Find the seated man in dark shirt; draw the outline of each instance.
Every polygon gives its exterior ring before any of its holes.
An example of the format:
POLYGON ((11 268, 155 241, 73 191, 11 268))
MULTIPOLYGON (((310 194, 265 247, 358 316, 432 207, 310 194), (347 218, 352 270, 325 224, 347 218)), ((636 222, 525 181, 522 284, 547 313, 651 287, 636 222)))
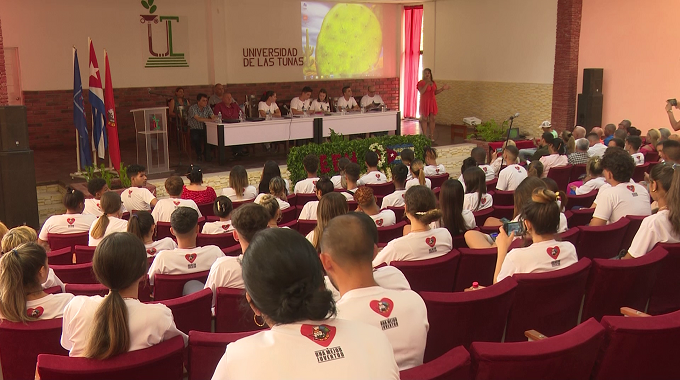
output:
POLYGON ((551 132, 544 132, 541 138, 538 143, 539 147, 533 155, 531 156, 530 161, 535 161, 539 160, 542 156, 547 156, 550 154, 547 146, 551 145, 555 137, 551 132))

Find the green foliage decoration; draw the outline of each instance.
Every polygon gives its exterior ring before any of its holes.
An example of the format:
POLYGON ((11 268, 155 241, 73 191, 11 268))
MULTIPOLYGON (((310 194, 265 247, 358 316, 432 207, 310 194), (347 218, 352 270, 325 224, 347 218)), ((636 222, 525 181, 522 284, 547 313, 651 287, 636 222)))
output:
POLYGON ((119 169, 118 173, 121 183, 122 188, 129 188, 131 185, 131 181, 127 173, 127 167, 122 161, 120 165, 120 171, 119 169))
POLYGON ((499 141, 506 135, 508 127, 508 121, 504 121, 500 126, 493 118, 481 124, 476 126, 474 134, 468 135, 468 139, 476 138, 477 139, 489 142, 499 141))

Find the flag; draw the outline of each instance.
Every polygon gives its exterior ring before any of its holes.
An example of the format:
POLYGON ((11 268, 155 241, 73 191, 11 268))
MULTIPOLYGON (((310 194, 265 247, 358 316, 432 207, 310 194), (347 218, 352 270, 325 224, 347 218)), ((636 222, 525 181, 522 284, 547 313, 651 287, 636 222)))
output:
POLYGON ((93 164, 89 147, 89 139, 86 120, 84 110, 84 102, 82 94, 82 88, 80 72, 77 54, 77 51, 74 46, 73 51, 74 79, 73 86, 73 97, 74 111, 73 115, 74 119, 74 125, 79 135, 79 144, 81 169, 82 169, 93 164))
POLYGON ((107 143, 106 129, 104 127, 104 123, 106 112, 100 75, 97 61, 92 41, 88 37, 89 47, 89 101, 92 108, 94 145, 93 148, 97 151, 99 158, 103 159, 105 156, 105 150, 108 144, 107 143))
POLYGON ((106 113, 106 130, 108 138, 110 158, 115 169, 118 171, 120 170, 120 154, 116 116, 112 82, 111 77, 109 61, 107 53, 105 49, 105 84, 104 101, 106 113))

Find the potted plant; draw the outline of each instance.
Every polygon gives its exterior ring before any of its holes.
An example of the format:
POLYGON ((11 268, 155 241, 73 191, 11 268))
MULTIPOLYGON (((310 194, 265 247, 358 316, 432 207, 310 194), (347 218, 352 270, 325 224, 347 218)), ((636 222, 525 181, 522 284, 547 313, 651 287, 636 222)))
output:
POLYGON ((487 121, 480 124, 475 127, 475 133, 468 135, 468 139, 474 139, 481 140, 487 142, 502 141, 507 132, 508 126, 508 120, 504 121, 500 126, 493 118, 487 121))

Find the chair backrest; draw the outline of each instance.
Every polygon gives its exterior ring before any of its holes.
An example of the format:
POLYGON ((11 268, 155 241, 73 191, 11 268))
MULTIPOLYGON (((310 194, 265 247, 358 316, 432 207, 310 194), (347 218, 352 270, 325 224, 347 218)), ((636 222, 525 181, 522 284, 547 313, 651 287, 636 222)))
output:
POLYGON ((645 163, 652 162, 658 162, 659 160, 659 156, 658 152, 654 151, 648 151, 644 153, 644 155, 645 163))
POLYGON ((397 222, 404 220, 405 214, 405 208, 403 207, 387 207, 387 209, 392 210, 395 214, 395 215, 397 222))
POLYGON ((471 286, 473 282, 477 282, 483 286, 489 286, 493 284, 493 278, 497 257, 497 248, 481 249, 459 248, 460 256, 459 263, 453 291, 458 292, 463 290, 471 286))
POLYGON ((204 204, 199 204, 197 205, 202 215, 202 216, 206 218, 214 216, 214 203, 202 203, 204 204))
POLYGON ((298 220, 297 224, 298 228, 298 232, 304 236, 305 236, 311 232, 315 228, 317 224, 317 220, 298 220))
POLYGON ((47 320, 41 320, 27 323, 11 322, 4 320, 0 324, 0 361, 2 365, 2 379, 33 379, 38 355, 42 353, 60 355, 68 355, 68 351, 63 348, 60 343, 62 328, 62 318, 47 320))
POLYGON ((295 194, 290 194, 287 196, 287 200, 291 207, 295 207, 297 204, 297 195, 295 194))
POLYGON ((577 244, 580 231, 578 228, 574 227, 575 228, 571 228, 566 231, 562 233, 558 234, 558 240, 562 241, 566 241, 570 242, 576 247, 577 244))
POLYGON ((571 195, 567 192, 567 204, 569 208, 577 207, 578 206, 586 208, 590 208, 595 200, 599 191, 596 189, 586 194, 580 195, 571 195))
POLYGON ((89 232, 80 232, 82 233, 66 234, 48 234, 48 242, 51 250, 55 250, 67 247, 71 248, 72 251, 76 245, 88 245, 89 239, 89 232))
POLYGON ((486 184, 487 192, 494 190, 496 187, 498 180, 499 179, 495 178, 489 181, 486 181, 486 184))
POLYGON ((620 250, 627 250, 629 249, 633 239, 638 231, 643 220, 647 216, 631 215, 624 217, 630 222, 626 231, 626 233, 621 243, 620 250))
POLYGON ((514 191, 504 191, 495 189, 493 195, 493 203, 494 207, 499 206, 514 206, 514 191))
POLYGON ((198 292, 177 298, 151 302, 154 303, 161 303, 167 306, 172 312, 176 327, 181 331, 188 334, 190 330, 211 332, 212 316, 212 289, 204 289, 198 292))
POLYGON ((296 204, 298 206, 303 206, 307 203, 311 201, 315 201, 319 200, 315 193, 297 193, 296 196, 297 197, 296 204))
POLYGON ((634 170, 633 174, 631 178, 636 182, 639 182, 644 181, 644 174, 648 172, 649 172, 650 162, 646 162, 642 165, 637 165, 634 170))
POLYGON ((454 347, 461 345, 467 348, 473 341, 501 342, 517 282, 509 277, 494 285, 474 291, 462 292, 421 292, 420 294, 427 307, 429 327, 427 342, 425 351, 424 362, 428 362, 442 355, 454 347))
POLYGON ((294 220, 296 220, 299 213, 295 206, 291 206, 283 210, 281 210, 281 219, 278 224, 283 224, 288 223, 294 220))
POLYGON ((453 289, 458 261, 460 257, 460 253, 455 249, 439 257, 424 260, 408 261, 392 261, 390 265, 399 269, 404 275, 408 281, 412 290, 417 291, 450 292, 453 289))
POLYGON ((244 308, 245 298, 245 293, 244 289, 225 288, 221 287, 217 288, 215 308, 215 332, 230 333, 239 332, 260 330, 264 328, 256 325, 254 319, 254 312, 249 308, 244 308))
POLYGON ((464 348, 459 346, 450 350, 441 356, 433 360, 419 366, 411 368, 406 370, 400 371, 400 380, 452 380, 469 379, 471 362, 469 352, 464 348))
POLYGON ((661 243, 656 246, 665 249, 668 253, 656 277, 656 280, 651 293, 647 312, 652 315, 656 315, 668 313, 680 310, 680 297, 677 296, 680 294, 680 276, 677 275, 680 273, 680 243, 673 244, 661 243))
POLYGON ((210 245, 214 245, 223 248, 229 248, 239 244, 235 239, 232 232, 225 232, 227 233, 213 234, 203 234, 201 233, 197 234, 196 243, 198 247, 202 247, 210 245))
POLYGON ((161 240, 164 238, 168 237, 172 238, 174 237, 172 234, 170 230, 171 226, 171 222, 160 222, 160 221, 156 223, 156 240, 161 240))
POLYGON ((253 199, 237 201, 233 201, 232 204, 234 210, 241 206, 242 205, 249 203, 253 203, 254 201, 254 197, 253 199))
POLYGON ((620 250, 620 245, 626 235, 626 231, 630 222, 625 218, 621 218, 617 222, 603 226, 579 226, 580 233, 578 243, 576 246, 579 258, 585 257, 593 259, 600 258, 610 259, 618 254, 620 250))
POLYGON ((484 225, 484 223, 488 217, 492 216, 494 212, 494 207, 490 207, 485 209, 473 212, 474 218, 475 216, 476 225, 480 226, 484 225))
POLYGON ((154 300, 157 301, 182 297, 183 293, 183 288, 186 283, 191 280, 196 280, 204 283, 206 282, 209 271, 203 271, 187 274, 177 274, 173 275, 163 274, 156 274, 154 277, 154 300))
POLYGON ((406 221, 398 221, 395 225, 384 227, 377 227, 378 233, 378 239, 379 243, 389 243, 390 241, 403 236, 403 229, 406 224, 406 221))
POLYGON ((58 285, 43 289, 43 291, 47 294, 57 294, 62 293, 62 289, 61 286, 58 285))
POLYGON ((515 342, 525 340, 524 334, 526 330, 535 329, 548 336, 561 334, 576 326, 591 263, 590 259, 582 259, 568 267, 554 271, 541 273, 519 274, 512 275, 518 284, 513 304, 509 315, 505 338, 505 342, 515 342))
POLYGON ((425 177, 430 179, 431 183, 431 188, 435 189, 433 188, 441 187, 444 182, 450 178, 450 175, 446 173, 438 175, 425 177))
POLYGON ((69 265, 73 264, 73 252, 71 247, 65 247, 60 249, 54 250, 47 252, 48 262, 49 265, 69 265))
POLYGON ((551 167, 548 172, 547 177, 553 179, 557 184, 559 190, 566 191, 568 186, 572 170, 572 165, 568 164, 564 166, 551 167))
POLYGON ((358 203, 357 202, 352 200, 353 201, 347 201, 348 209, 349 212, 355 211, 358 207, 358 203))
POLYGON ((92 296, 99 295, 103 297, 109 293, 109 289, 105 286, 101 284, 71 284, 67 283, 65 286, 65 292, 70 293, 77 296, 92 296))
POLYGON ((582 226, 588 226, 593 216, 594 208, 583 208, 585 209, 574 210, 570 210, 564 213, 567 218, 568 226, 570 228, 582 226))
POLYGON ((592 379, 596 380, 643 379, 680 379, 680 368, 677 357, 677 343, 680 339, 680 311, 667 314, 647 317, 604 316, 601 322, 605 329, 605 340, 594 369, 592 379))
POLYGON ((452 236, 452 244, 453 248, 457 249, 462 248, 468 248, 468 246, 465 240, 465 236, 464 233, 458 235, 452 236))
POLYGON ((101 360, 85 358, 67 357, 42 354, 38 356, 37 370, 41 380, 86 380, 98 378, 136 380, 153 379, 181 380, 183 376, 183 360, 184 342, 182 336, 177 336, 166 341, 142 350, 131 351, 106 360, 101 360))
POLYGON ((87 263, 91 263, 93 258, 94 252, 96 248, 95 246, 89 247, 91 246, 86 246, 76 245, 75 248, 75 253, 76 263, 79 264, 87 263))
POLYGON ((232 247, 222 249, 223 253, 227 256, 239 256, 242 252, 242 250, 240 244, 232 247))
POLYGON ((473 364, 472 371, 476 380, 500 380, 511 379, 536 380, 540 379, 563 380, 589 380, 600 347, 604 338, 604 328, 596 321, 591 319, 562 334, 531 342, 497 343, 476 342, 472 344, 470 348, 473 364))
POLYGON ((390 181, 383 184, 367 184, 366 186, 372 189, 375 196, 379 195, 383 196, 388 195, 394 192, 395 191, 395 187, 394 183, 390 181))
POLYGON ((92 263, 64 265, 53 265, 49 267, 53 270, 58 278, 64 283, 89 284, 94 284, 98 283, 92 269, 92 263))
POLYGON ((227 345, 240 339, 254 334, 260 331, 253 331, 233 333, 214 333, 198 331, 189 331, 188 360, 188 370, 189 380, 211 380, 220 359, 224 355, 227 345))
POLYGON ((287 227, 293 230, 298 231, 298 220, 296 219, 294 219, 286 223, 282 223, 278 225, 281 228, 287 227))
MULTIPOLYGON (((491 217, 492 216, 499 219, 505 218, 509 220, 513 220, 514 210, 514 205, 507 206, 499 205, 498 206, 494 205, 492 208, 493 210, 491 217)), ((483 226, 483 224, 476 224, 479 226, 483 226)), ((498 232, 497 229, 496 232, 498 232)))
POLYGON ((441 189, 441 187, 433 187, 432 190, 438 202, 438 200, 440 195, 441 189))
POLYGON ((570 176, 570 182, 577 181, 581 175, 585 175, 586 173, 586 164, 575 164, 577 165, 572 165, 572 170, 570 176))
POLYGON ((645 311, 655 279, 663 260, 667 255, 667 251, 661 247, 657 247, 640 258, 623 260, 617 260, 595 259, 589 275, 583 307, 582 319, 593 317, 599 320, 605 315, 619 315, 620 307, 631 307, 638 310, 645 311))

